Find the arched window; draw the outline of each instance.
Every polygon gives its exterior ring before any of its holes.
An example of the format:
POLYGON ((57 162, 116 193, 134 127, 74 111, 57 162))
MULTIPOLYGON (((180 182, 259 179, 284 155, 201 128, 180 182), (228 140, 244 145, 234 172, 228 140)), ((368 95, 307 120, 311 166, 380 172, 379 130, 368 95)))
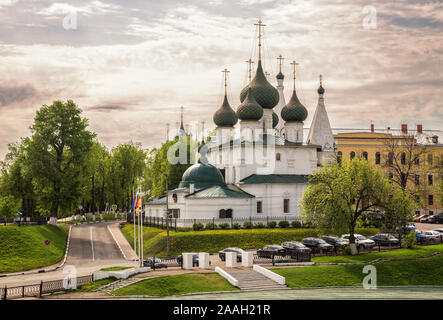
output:
POLYGON ((403 152, 401 154, 401 164, 404 165, 406 164, 406 154, 407 153, 403 152))
POLYGON ((351 160, 355 158, 355 153, 353 150, 350 154, 350 158, 351 160))
POLYGON ((279 161, 281 160, 281 154, 280 153, 276 153, 276 160, 279 161))
POLYGON ((375 162, 378 166, 381 162, 381 157, 380 152, 376 152, 375 158, 375 162))
POLYGON ((388 155, 388 165, 393 165, 393 159, 394 157, 393 152, 389 152, 388 155))
POLYGON ((368 160, 368 153, 367 152, 363 152, 362 155, 365 160, 368 160))
POLYGON ((342 162, 342 153, 340 150, 337 154, 337 162, 340 163, 342 162))
POLYGON ((233 209, 227 209, 226 212, 226 218, 233 218, 233 209))
POLYGON ((226 218, 226 210, 224 209, 220 209, 219 212, 219 218, 224 219, 222 218, 226 218))

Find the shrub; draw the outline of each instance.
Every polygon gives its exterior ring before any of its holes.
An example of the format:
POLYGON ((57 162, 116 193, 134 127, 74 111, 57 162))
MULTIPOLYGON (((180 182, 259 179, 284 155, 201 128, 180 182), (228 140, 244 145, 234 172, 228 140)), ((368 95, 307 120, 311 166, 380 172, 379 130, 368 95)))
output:
POLYGON ((236 222, 237 223, 233 223, 232 228, 233 229, 240 229, 240 224, 236 222))
POLYGON ((313 226, 311 222, 309 221, 307 221, 303 223, 303 227, 306 228, 312 228, 313 226))
POLYGON ((417 242, 416 235, 415 231, 411 230, 411 231, 402 237, 401 243, 402 247, 413 248, 416 244, 417 242))
POLYGON ((301 222, 296 220, 297 221, 292 221, 291 226, 294 228, 301 228, 302 226, 301 222))
POLYGON ((262 223, 260 222, 256 224, 255 227, 258 228, 265 228, 265 225, 262 223))
POLYGON ((278 223, 279 227, 284 228, 286 228, 290 226, 290 223, 288 221, 284 220, 282 221, 281 221, 278 223))
POLYGON ((253 225, 252 224, 252 223, 248 221, 249 222, 244 222, 243 224, 243 228, 247 229, 251 229, 253 225))
POLYGON ((223 230, 228 229, 229 229, 230 226, 229 223, 225 223, 227 222, 223 223, 219 224, 219 225, 218 227, 223 230))
POLYGON ((214 223, 210 222, 206 224, 205 229, 208 230, 212 230, 217 229, 217 225, 214 223))
POLYGON ((271 221, 267 223, 267 227, 270 228, 275 228, 277 224, 275 221, 271 221))
POLYGON ((199 231, 203 230, 204 226, 202 223, 194 223, 192 227, 193 230, 195 231, 199 231))
POLYGON ((349 244, 345 244, 347 245, 344 245, 340 247, 340 251, 341 251, 343 255, 351 255, 351 248, 349 244))

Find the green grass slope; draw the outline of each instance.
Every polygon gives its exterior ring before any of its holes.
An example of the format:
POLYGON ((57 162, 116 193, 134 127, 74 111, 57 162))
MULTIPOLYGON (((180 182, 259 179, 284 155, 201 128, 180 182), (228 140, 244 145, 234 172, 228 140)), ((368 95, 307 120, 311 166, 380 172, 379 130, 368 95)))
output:
POLYGON ((22 271, 41 267, 54 264, 63 258, 66 248, 67 235, 68 235, 66 226, 61 228, 50 225, 44 225, 40 226, 0 226, 0 273, 6 273, 22 271), (44 243, 47 238, 51 243, 47 249, 44 243))
MULTIPOLYGON (((439 255, 431 258, 382 262, 374 264, 377 271, 377 286, 404 286, 427 285, 443 285, 443 255, 439 255)), ((328 266, 316 266, 293 268, 279 268, 271 270, 287 278, 286 282, 289 287, 316 287, 339 286, 362 286, 363 278, 367 275, 362 273, 364 265, 330 265, 328 266)))
POLYGON ((116 290, 111 293, 117 296, 141 295, 160 296, 165 296, 189 293, 198 292, 221 291, 225 291, 240 290, 216 273, 205 273, 197 274, 184 274, 167 276, 148 279, 136 283, 116 290))
MULTIPOLYGON (((280 244, 285 241, 300 240, 306 237, 318 236, 320 232, 316 229, 311 229, 278 228, 274 229, 255 229, 221 230, 193 231, 185 232, 170 232, 171 246, 171 255, 178 255, 184 252, 206 252, 213 253, 228 247, 239 247, 245 249, 250 249, 259 248, 269 244, 280 244)), ((145 256, 153 255, 162 256, 166 256, 166 231, 156 228, 144 227, 144 252, 145 256)), ((128 240, 131 245, 133 245, 133 226, 128 224, 123 227, 122 232, 128 240)), ((378 229, 369 228, 356 230, 359 234, 370 235, 377 233, 378 229)))

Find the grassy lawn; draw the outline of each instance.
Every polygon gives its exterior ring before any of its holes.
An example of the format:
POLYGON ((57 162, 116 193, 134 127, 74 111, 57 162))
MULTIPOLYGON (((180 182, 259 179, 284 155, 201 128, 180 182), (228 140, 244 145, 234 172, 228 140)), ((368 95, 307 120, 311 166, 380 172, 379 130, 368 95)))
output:
POLYGON ((369 253, 362 253, 358 255, 354 256, 332 256, 316 257, 312 258, 312 261, 318 263, 349 263, 362 262, 360 263, 369 262, 381 258, 408 259, 412 259, 422 257, 438 252, 443 252, 443 244, 438 244, 440 245, 417 246, 412 249, 395 249, 387 251, 382 251, 380 252, 376 251, 369 253))
MULTIPOLYGON (((320 232, 316 229, 275 228, 277 229, 255 229, 221 230, 193 231, 183 232, 170 231, 171 247, 171 255, 178 255, 184 252, 199 252, 203 251, 211 253, 217 252, 227 247, 239 247, 245 249, 250 249, 259 248, 269 244, 280 244, 285 241, 296 240, 300 240, 306 237, 318 236, 320 232)), ((144 252, 145 256, 153 255, 158 256, 166 256, 166 231, 158 228, 144 227, 144 252)), ((121 230, 132 246, 133 243, 133 225, 127 223, 121 230)), ((365 235, 373 235, 379 231, 373 228, 358 229, 358 233, 365 235)))
POLYGON ((109 278, 98 280, 84 285, 73 291, 82 292, 91 292, 99 288, 100 287, 110 283, 116 281, 117 279, 113 277, 109 277, 109 278))
POLYGON ((160 277, 144 280, 128 286, 116 290, 111 293, 117 296, 142 295, 161 296, 165 296, 189 293, 198 292, 223 291, 240 290, 236 287, 232 286, 229 282, 219 275, 215 273, 204 273, 200 274, 183 274, 160 277))
MULTIPOLYGON (((443 285, 443 256, 441 255, 431 258, 411 260, 393 261, 382 262, 374 264, 377 271, 377 286, 384 286, 428 285, 443 285)), ((289 287, 315 287, 338 286, 361 286, 363 279, 366 275, 362 273, 363 265, 332 265, 328 266, 316 266, 293 268, 287 268, 273 269, 271 270, 287 278, 286 282, 289 287)))
POLYGON ((101 271, 119 271, 129 269, 134 267, 110 267, 108 268, 102 268, 101 271))
POLYGON ((42 225, 40 226, 0 226, 0 273, 7 273, 28 270, 54 264, 60 261, 63 257, 65 253, 67 237, 67 232, 68 228, 64 226, 58 227, 50 225, 42 225), (51 241, 48 247, 43 243, 47 239, 51 241))

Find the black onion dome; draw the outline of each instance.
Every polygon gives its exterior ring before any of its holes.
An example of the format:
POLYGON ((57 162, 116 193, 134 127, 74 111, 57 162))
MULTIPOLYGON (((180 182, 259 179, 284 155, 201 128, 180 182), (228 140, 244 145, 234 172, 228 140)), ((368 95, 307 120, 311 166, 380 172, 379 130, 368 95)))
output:
POLYGON ((279 72, 276 77, 279 81, 280 80, 284 79, 284 76, 282 72, 279 72))
MULTIPOLYGON (((252 91, 255 99, 259 105, 263 108, 267 109, 271 109, 277 105, 279 100, 279 94, 276 88, 273 87, 268 81, 265 76, 262 68, 261 61, 259 61, 256 73, 254 78, 251 83, 252 91)), ((249 86, 247 86, 241 91, 240 98, 241 102, 245 101, 246 96, 249 86)))
POLYGON ((263 115, 263 108, 259 105, 255 99, 251 88, 248 89, 246 93, 246 97, 237 109, 237 115, 239 119, 244 120, 250 120, 257 121, 261 119, 263 115))
POLYGON ((279 121, 279 119, 278 115, 274 112, 272 114, 272 126, 274 129, 277 125, 279 121))
POLYGON ((307 118, 308 114, 307 110, 301 103, 298 98, 296 94, 296 93, 295 89, 291 98, 289 102, 283 108, 281 112, 281 115, 283 119, 287 122, 302 122, 307 118))
POLYGON ((230 127, 234 126, 237 122, 238 118, 234 110, 230 106, 226 95, 225 94, 224 99, 224 100, 222 104, 218 110, 214 113, 213 120, 216 125, 220 127, 230 127))
POLYGON ((320 94, 324 94, 325 90, 322 86, 321 84, 317 91, 319 95, 320 94))

